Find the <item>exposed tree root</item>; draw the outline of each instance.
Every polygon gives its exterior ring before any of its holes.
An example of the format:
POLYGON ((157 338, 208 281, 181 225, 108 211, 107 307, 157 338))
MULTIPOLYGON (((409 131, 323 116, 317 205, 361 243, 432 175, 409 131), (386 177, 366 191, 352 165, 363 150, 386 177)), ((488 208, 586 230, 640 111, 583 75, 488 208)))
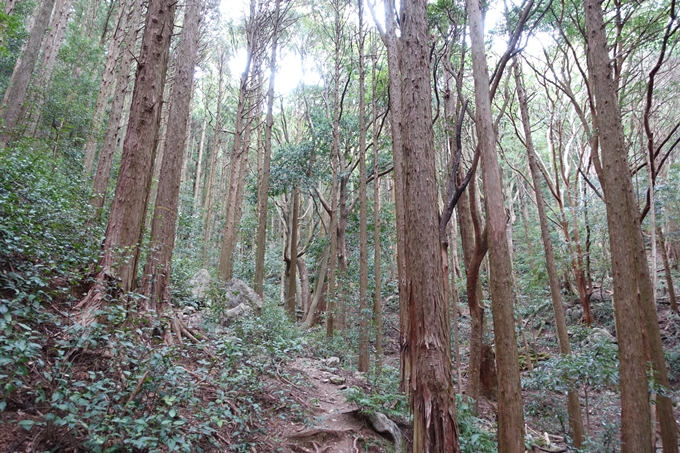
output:
POLYGON ((115 295, 118 291, 117 285, 113 276, 105 271, 98 273, 92 286, 85 296, 74 308, 82 311, 75 318, 77 322, 85 326, 90 325, 95 319, 95 313, 101 308, 104 298, 108 295, 115 295))
POLYGON ((288 438, 295 439, 302 439, 310 437, 317 435, 321 435, 326 434, 338 437, 341 437, 342 435, 353 431, 351 430, 341 430, 322 428, 312 428, 293 434, 289 435, 288 438))
MULTIPOLYGON (((158 311, 150 309, 146 304, 141 304, 139 317, 161 318, 163 343, 167 345, 184 345, 184 338, 198 345, 204 337, 200 332, 190 327, 182 321, 178 312, 165 304, 159 307, 158 311)), ((114 299, 120 291, 114 277, 109 273, 102 271, 96 277, 92 286, 86 295, 74 308, 81 310, 75 317, 75 321, 86 327, 95 321, 97 312, 109 297, 114 299)), ((212 358, 216 358, 211 351, 203 349, 212 358)))

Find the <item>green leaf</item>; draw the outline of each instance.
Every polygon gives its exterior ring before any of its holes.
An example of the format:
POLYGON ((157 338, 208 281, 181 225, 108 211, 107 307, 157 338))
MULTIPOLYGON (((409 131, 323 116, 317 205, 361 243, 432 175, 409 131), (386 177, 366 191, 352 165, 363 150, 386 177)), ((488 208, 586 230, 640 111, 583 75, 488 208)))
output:
POLYGON ((20 426, 21 426, 29 432, 35 423, 35 421, 26 419, 27 420, 22 420, 17 424, 20 426))

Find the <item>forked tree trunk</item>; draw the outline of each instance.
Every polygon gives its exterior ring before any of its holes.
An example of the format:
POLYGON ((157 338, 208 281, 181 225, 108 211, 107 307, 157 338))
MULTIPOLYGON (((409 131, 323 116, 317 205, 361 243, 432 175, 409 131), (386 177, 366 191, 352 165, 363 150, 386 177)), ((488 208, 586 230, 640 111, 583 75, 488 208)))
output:
POLYGON ((162 164, 151 230, 151 236, 146 264, 144 269, 142 290, 147 297, 148 308, 155 310, 170 303, 170 286, 171 262, 174 245, 180 186, 180 177, 186 139, 187 125, 193 88, 194 70, 197 54, 199 38, 199 28, 201 17, 201 0, 189 0, 186 4, 181 38, 177 51, 177 68, 170 102, 162 164))
POLYGON ((468 0, 468 11, 476 106, 476 125, 478 141, 481 151, 487 220, 490 271, 489 282, 492 304, 492 311, 498 373, 498 441, 500 453, 524 453, 524 421, 513 308, 514 300, 512 281, 512 268, 506 232, 506 219, 502 194, 502 184, 495 143, 495 134, 493 126, 490 103, 489 79, 486 61, 482 14, 478 0, 468 0))
MULTIPOLYGON (((517 95, 524 132, 532 181, 534 188, 544 250, 557 332, 559 346, 561 354, 565 356, 571 353, 560 286, 550 234, 543 193, 541 188, 542 184, 534 148, 528 109, 528 103, 522 79, 520 62, 516 62, 514 70, 517 95)), ((579 401, 578 389, 568 389, 568 412, 574 446, 580 449, 584 439, 583 421, 579 401)))
POLYGON ((42 0, 39 4, 28 39, 21 55, 16 63, 0 108, 0 117, 4 127, 0 137, 0 147, 5 147, 18 124, 19 119, 33 71, 37 63, 41 46, 54 8, 55 0, 42 0))
POLYGON ((330 248, 328 246, 324 251, 316 271, 316 283, 313 295, 308 312, 303 322, 300 327, 303 329, 307 329, 311 327, 315 324, 315 318, 317 309, 323 297, 324 291, 324 284, 328 266, 330 248))
POLYGON ((410 324, 408 340, 412 367, 410 378, 411 402, 414 420, 413 453, 439 453, 460 451, 452 377, 448 306, 444 290, 444 278, 440 248, 435 159, 432 123, 429 53, 427 22, 427 2, 423 0, 403 1, 401 8, 402 70, 408 77, 402 79, 403 119, 404 182, 406 233, 407 289, 410 324))
MULTIPOLYGON (((628 163, 622 121, 610 67, 603 13, 600 2, 593 0, 586 0, 584 4, 588 51, 588 68, 595 100, 596 122, 601 148, 602 169, 600 176, 605 194, 612 263, 615 314, 620 362, 619 367, 621 394, 621 436, 623 453, 643 453, 652 451, 649 401, 647 391, 646 364, 644 346, 647 341, 653 365, 655 377, 660 385, 668 386, 656 311, 649 272, 628 163)), ((669 399, 665 402, 660 398, 657 405, 661 428, 664 452, 677 452, 677 429, 669 399)))

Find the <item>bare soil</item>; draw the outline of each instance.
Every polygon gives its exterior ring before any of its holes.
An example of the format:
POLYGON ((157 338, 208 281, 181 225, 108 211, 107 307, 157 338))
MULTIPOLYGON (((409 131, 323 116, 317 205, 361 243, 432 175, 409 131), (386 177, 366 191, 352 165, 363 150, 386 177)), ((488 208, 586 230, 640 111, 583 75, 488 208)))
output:
POLYGON ((328 366, 323 360, 315 358, 297 358, 287 364, 277 380, 286 387, 290 395, 300 404, 307 414, 306 418, 297 422, 274 416, 266 421, 265 430, 266 434, 259 439, 261 446, 257 451, 316 453, 326 452, 331 453, 385 453, 393 450, 388 447, 392 440, 381 436, 371 428, 353 404, 347 403, 343 391, 351 386, 362 388, 368 390, 370 386, 361 374, 350 372, 335 366, 328 366), (295 384, 281 375, 295 376, 295 384))

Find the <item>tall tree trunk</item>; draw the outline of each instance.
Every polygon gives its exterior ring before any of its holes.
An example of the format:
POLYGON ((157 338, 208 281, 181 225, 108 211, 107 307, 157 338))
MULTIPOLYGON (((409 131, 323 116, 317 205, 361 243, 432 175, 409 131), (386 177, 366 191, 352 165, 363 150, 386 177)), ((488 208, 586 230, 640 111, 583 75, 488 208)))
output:
POLYGON ((389 88, 390 122, 394 170, 394 190, 397 244, 396 249, 397 272, 399 296, 400 330, 399 342, 400 350, 400 391, 409 393, 410 389, 409 382, 411 369, 408 336, 410 331, 409 320, 409 300, 406 288, 406 277, 407 267, 406 263, 405 242, 404 187, 403 144, 402 129, 403 121, 401 77, 402 72, 401 65, 401 42, 398 36, 397 12, 396 5, 394 0, 383 1, 385 29, 379 28, 382 40, 385 45, 387 54, 389 77, 389 88))
MULTIPOLYGON (((619 367, 621 386, 621 432, 623 453, 640 453, 652 451, 649 401, 648 400, 644 345, 647 340, 657 383, 664 387, 668 385, 657 316, 634 192, 629 170, 622 121, 610 67, 603 15, 600 3, 594 0, 586 0, 584 4, 588 54, 588 68, 595 100, 596 122, 601 147, 602 170, 600 177, 605 194, 612 263, 615 313, 620 362, 619 367)), ((660 395, 657 405, 660 422, 664 452, 677 452, 677 429, 669 399, 660 395)))
POLYGON ((142 289, 147 298, 148 309, 156 310, 163 303, 166 307, 170 300, 170 287, 171 261, 174 244, 179 197, 180 179, 193 86, 194 70, 197 57, 201 16, 201 0, 191 0, 186 3, 182 33, 177 50, 177 65, 170 103, 167 124, 167 135, 165 140, 162 164, 154 210, 148 256, 145 267, 142 289))
POLYGON ((381 180, 378 172, 379 146, 378 140, 379 136, 379 128, 377 110, 377 76, 376 72, 377 60, 377 51, 375 39, 372 42, 373 63, 372 68, 372 99, 371 97, 373 125, 372 134, 373 158, 373 210, 374 236, 373 240, 374 244, 374 279, 375 285, 373 305, 373 318, 375 326, 376 336, 376 369, 379 374, 382 370, 383 346, 382 344, 383 336, 382 306, 381 289, 381 258, 380 254, 381 248, 381 232, 380 211, 381 207, 380 192, 380 186, 381 180))
MULTIPOLYGON (((476 199, 477 187, 476 178, 473 178, 470 182, 467 192, 461 196, 458 207, 459 217, 459 225, 466 271, 466 295, 471 318, 471 328, 469 354, 468 377, 466 387, 466 395, 473 400, 473 407, 477 410, 480 393, 480 377, 482 362, 482 350, 484 327, 484 309, 481 304, 481 290, 480 271, 483 260, 488 250, 487 234, 486 229, 482 229, 481 217, 476 199)), ((459 180, 463 179, 462 167, 459 171, 459 180)))
POLYGON ((296 274, 298 247, 297 248, 298 236, 299 212, 299 190, 294 188, 292 196, 292 202, 289 239, 290 245, 290 252, 289 259, 287 263, 287 277, 288 283, 286 293, 286 300, 285 305, 290 319, 294 322, 296 319, 295 307, 296 309, 296 274))
MULTIPOLYGON (((518 99, 533 186, 535 191, 536 203, 545 255, 553 308, 559 345, 561 354, 565 356, 571 354, 563 304, 560 289, 559 277, 557 271, 554 253, 549 230, 544 198, 541 186, 540 171, 538 167, 532 136, 528 108, 528 103, 522 79, 520 63, 516 61, 514 71, 518 99)), ((572 388, 568 390, 568 411, 573 440, 575 448, 581 448, 584 440, 583 420, 580 407, 578 391, 572 388)))
POLYGON ((118 182, 109 220, 104 247, 103 270, 115 266, 123 291, 132 291, 136 285, 137 264, 148 200, 160 122, 162 101, 168 64, 169 51, 174 22, 176 2, 169 0, 150 0, 142 42, 142 51, 139 57, 138 66, 118 182), (127 256, 118 256, 117 248, 128 249, 124 252, 127 256), (118 267, 112 264, 119 258, 124 259, 118 267))
POLYGON ((272 132, 274 120, 273 111, 275 82, 280 14, 280 0, 275 0, 274 29, 272 39, 271 55, 269 64, 270 72, 267 96, 267 109, 264 136, 264 144, 262 160, 262 168, 258 188, 258 203, 257 207, 258 223, 256 238, 256 267, 254 285, 254 289, 262 298, 263 294, 267 220, 268 212, 268 196, 271 160, 272 132))
POLYGON ((255 110, 255 106, 259 104, 260 89, 254 82, 259 71, 260 63, 259 51, 260 39, 260 29, 258 5, 257 0, 250 0, 250 16, 246 25, 247 45, 246 65, 240 79, 238 100, 234 130, 233 149, 231 155, 231 170, 226 202, 225 223, 220 256, 218 274, 222 280, 228 281, 233 277, 234 257, 234 251, 236 247, 242 207, 242 196, 250 143, 250 135, 253 129, 253 117, 255 110))
POLYGON ((112 279, 119 279, 121 290, 126 293, 135 289, 137 268, 143 226, 146 213, 159 126, 163 92, 167 69, 170 44, 173 28, 176 3, 172 0, 150 0, 142 42, 142 51, 139 57, 135 85, 118 181, 108 224, 100 263, 102 271, 98 277, 97 282, 79 305, 87 308, 84 319, 89 320, 101 301, 105 281, 112 279))
POLYGON ((533 247, 529 231, 529 220, 528 205, 530 201, 524 198, 524 192, 521 192, 520 200, 522 220, 523 224, 527 249, 527 253, 532 274, 535 273, 535 267, 534 260, 533 247))
POLYGON ((103 126, 107 106, 116 83, 116 67, 123 47, 123 43, 128 35, 137 32, 131 27, 128 31, 128 21, 133 25, 132 14, 138 13, 134 0, 121 0, 119 4, 115 30, 112 41, 108 49, 101 80, 88 135, 84 147, 84 174, 88 176, 92 173, 93 169, 99 135, 103 126))
POLYGON ((195 177, 193 187, 193 212, 196 213, 201 206, 202 198, 202 193, 204 185, 203 182, 204 177, 203 175, 204 157, 205 141, 208 122, 208 117, 207 112, 204 112, 204 117, 198 147, 198 155, 196 165, 195 177))
POLYGON ((514 300, 512 281, 512 269, 505 226, 506 220, 502 192, 502 184, 495 143, 495 136, 490 105, 489 77, 486 62, 482 15, 478 0, 468 0, 468 11, 476 106, 476 126, 479 145, 481 149, 483 181, 484 185, 487 221, 490 271, 489 281, 492 303, 492 311, 498 371, 498 410, 499 414, 498 427, 499 453, 524 453, 524 421, 513 308, 514 300))
POLYGON ((347 300, 349 295, 347 289, 348 265, 348 258, 346 237, 350 211, 350 207, 348 198, 349 194, 349 188, 348 188, 350 172, 348 169, 345 157, 341 151, 338 157, 339 166, 338 205, 338 214, 336 234, 337 234, 337 250, 338 262, 337 269, 341 283, 338 288, 339 295, 336 299, 335 308, 335 329, 341 331, 346 330, 346 322, 347 300))
POLYGON ((39 4, 27 42, 20 57, 16 63, 0 108, 0 118, 3 122, 4 128, 0 136, 0 147, 4 147, 15 132, 19 119, 33 71, 37 63, 41 46, 54 8, 55 0, 42 0, 39 4))
MULTIPOLYGON (((205 198, 203 205, 203 209, 202 222, 204 231, 203 236, 203 246, 202 261, 204 266, 208 266, 209 262, 209 257, 208 253, 211 247, 212 213, 213 205, 217 190, 218 156, 220 150, 222 127, 222 104, 224 96, 224 89, 226 65, 226 52, 220 52, 217 68, 219 72, 218 77, 218 93, 216 101, 216 106, 215 121, 213 125, 213 140, 211 148, 210 167, 205 198)), ((222 178, 227 178, 224 174, 222 178)))
MULTIPOLYGON (((193 125, 191 107, 188 114, 186 136, 186 141, 185 145, 184 156, 182 160, 182 167, 180 175, 180 192, 182 191, 181 187, 185 187, 184 191, 186 192, 187 179, 188 165, 189 161, 193 160, 193 142, 192 138, 193 130, 192 132, 193 125)), ((192 97, 193 95, 193 89, 192 91, 192 97)), ((191 105, 191 99, 190 102, 191 105)))
POLYGON ((40 119, 44 102, 50 87, 58 55, 65 38, 69 19, 72 0, 58 0, 55 6, 55 10, 50 23, 49 32, 45 40, 45 44, 42 51, 41 60, 38 73, 33 84, 34 87, 27 103, 22 106, 22 117, 26 119, 27 124, 25 134, 32 137, 36 131, 37 125, 40 119))
POLYGON ((459 435, 456 420, 451 362, 448 304, 444 291, 444 277, 440 249, 438 208, 435 202, 437 195, 434 142, 432 123, 427 4, 426 0, 407 0, 402 3, 401 10, 403 74, 409 75, 402 79, 403 118, 404 184, 403 188, 406 226, 406 260, 409 264, 407 275, 407 289, 410 324, 408 340, 412 366, 410 380, 411 402, 414 419, 413 453, 460 452, 459 435))
POLYGON ((360 179, 359 197, 360 209, 360 273, 359 296, 359 306, 358 371, 367 372, 369 368, 368 333, 368 316, 366 312, 368 307, 368 256, 367 223, 367 196, 366 143, 365 106, 365 59, 364 55, 365 33, 363 29, 363 14, 364 8, 362 0, 358 0, 359 28, 358 32, 359 62, 359 157, 360 179))
POLYGON ((336 0, 332 4, 334 11, 334 55, 333 118, 333 139, 331 160, 332 174, 332 182, 329 230, 331 237, 331 243, 326 318, 326 336, 329 338, 333 337, 336 326, 336 272, 338 260, 338 237, 337 233, 338 225, 338 199, 339 177, 338 173, 340 149, 340 122, 342 109, 340 95, 340 67, 341 63, 340 56, 342 26, 341 15, 342 1, 336 0))
POLYGON ((141 7, 141 0, 132 0, 126 13, 128 17, 127 21, 129 26, 124 39, 124 51, 121 58, 115 83, 114 96, 112 103, 107 127, 103 142, 93 183, 92 197, 90 203, 95 209, 96 220, 100 218, 108 186, 115 153, 117 148, 117 140, 122 129, 121 123, 124 113, 124 108, 129 91, 129 85, 132 66, 136 59, 135 51, 141 19, 140 11, 141 7))
POLYGON ((311 293, 308 268, 303 258, 300 257, 296 260, 300 286, 299 292, 300 296, 300 304, 302 312, 302 319, 306 319, 311 306, 311 293))
POLYGON ((659 248, 660 246, 663 262, 667 287, 669 294, 670 306, 672 311, 679 314, 678 308, 672 276, 671 270, 666 243, 663 233, 662 228, 659 226, 656 227, 657 232, 657 236, 659 243, 659 248))

